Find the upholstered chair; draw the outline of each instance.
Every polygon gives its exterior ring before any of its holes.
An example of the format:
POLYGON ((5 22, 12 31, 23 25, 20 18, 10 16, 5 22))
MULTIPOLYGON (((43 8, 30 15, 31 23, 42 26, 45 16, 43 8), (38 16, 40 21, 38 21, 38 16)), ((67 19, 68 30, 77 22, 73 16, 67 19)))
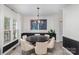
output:
POLYGON ((43 35, 49 38, 50 36, 47 34, 43 35))
POLYGON ((48 41, 44 42, 36 42, 35 51, 36 54, 38 55, 42 55, 47 54, 47 47, 48 41))
POLYGON ((50 40, 49 38, 48 45, 48 50, 51 50, 52 52, 53 47, 54 49, 55 43, 55 38, 53 36, 50 40))
POLYGON ((27 35, 23 35, 22 38, 22 39, 26 39, 27 37, 27 35))
POLYGON ((21 46, 22 54, 31 54, 33 52, 34 46, 30 44, 31 43, 23 39, 21 39, 21 46))
POLYGON ((34 34, 35 36, 39 36, 41 34, 34 34))

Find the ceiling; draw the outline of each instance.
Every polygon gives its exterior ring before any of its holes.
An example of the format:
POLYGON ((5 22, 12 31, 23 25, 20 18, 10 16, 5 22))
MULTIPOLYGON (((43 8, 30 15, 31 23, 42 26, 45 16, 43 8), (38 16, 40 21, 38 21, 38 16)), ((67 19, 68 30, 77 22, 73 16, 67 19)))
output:
POLYGON ((29 16, 33 16, 37 15, 37 7, 40 7, 40 12, 39 12, 41 16, 43 16, 55 14, 60 13, 62 9, 66 6, 68 5, 62 4, 6 4, 6 6, 10 8, 16 12, 17 12, 23 15, 29 16))

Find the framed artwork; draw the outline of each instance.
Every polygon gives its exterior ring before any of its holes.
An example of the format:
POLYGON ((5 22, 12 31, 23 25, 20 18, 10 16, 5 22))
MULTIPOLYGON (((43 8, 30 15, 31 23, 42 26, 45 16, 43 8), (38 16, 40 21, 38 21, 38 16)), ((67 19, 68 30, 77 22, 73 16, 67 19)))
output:
POLYGON ((40 20, 39 26, 39 30, 46 30, 47 28, 47 20, 40 20))
POLYGON ((38 21, 36 20, 31 20, 31 30, 38 30, 38 21))
POLYGON ((31 20, 31 30, 47 30, 47 20, 45 19, 42 19, 38 20, 31 20))

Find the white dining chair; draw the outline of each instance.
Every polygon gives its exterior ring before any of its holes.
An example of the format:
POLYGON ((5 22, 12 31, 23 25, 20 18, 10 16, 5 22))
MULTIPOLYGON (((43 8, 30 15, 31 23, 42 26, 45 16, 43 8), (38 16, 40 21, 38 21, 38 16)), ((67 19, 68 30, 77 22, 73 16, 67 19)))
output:
POLYGON ((31 43, 23 39, 21 39, 21 50, 23 55, 23 52, 27 52, 25 53, 28 54, 31 52, 32 49, 33 51, 34 47, 32 44, 29 44, 31 43))
POLYGON ((42 55, 47 54, 47 46, 48 42, 47 41, 45 42, 36 42, 35 51, 36 54, 38 55, 42 55))

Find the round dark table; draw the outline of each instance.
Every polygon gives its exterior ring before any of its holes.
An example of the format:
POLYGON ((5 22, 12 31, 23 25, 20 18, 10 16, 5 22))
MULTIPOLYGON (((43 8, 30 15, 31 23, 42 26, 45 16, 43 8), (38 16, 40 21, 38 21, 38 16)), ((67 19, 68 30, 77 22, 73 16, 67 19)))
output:
POLYGON ((28 39, 25 39, 33 44, 37 42, 43 42, 48 41, 49 38, 45 36, 41 35, 37 35, 39 36, 30 36, 26 38, 28 39))

